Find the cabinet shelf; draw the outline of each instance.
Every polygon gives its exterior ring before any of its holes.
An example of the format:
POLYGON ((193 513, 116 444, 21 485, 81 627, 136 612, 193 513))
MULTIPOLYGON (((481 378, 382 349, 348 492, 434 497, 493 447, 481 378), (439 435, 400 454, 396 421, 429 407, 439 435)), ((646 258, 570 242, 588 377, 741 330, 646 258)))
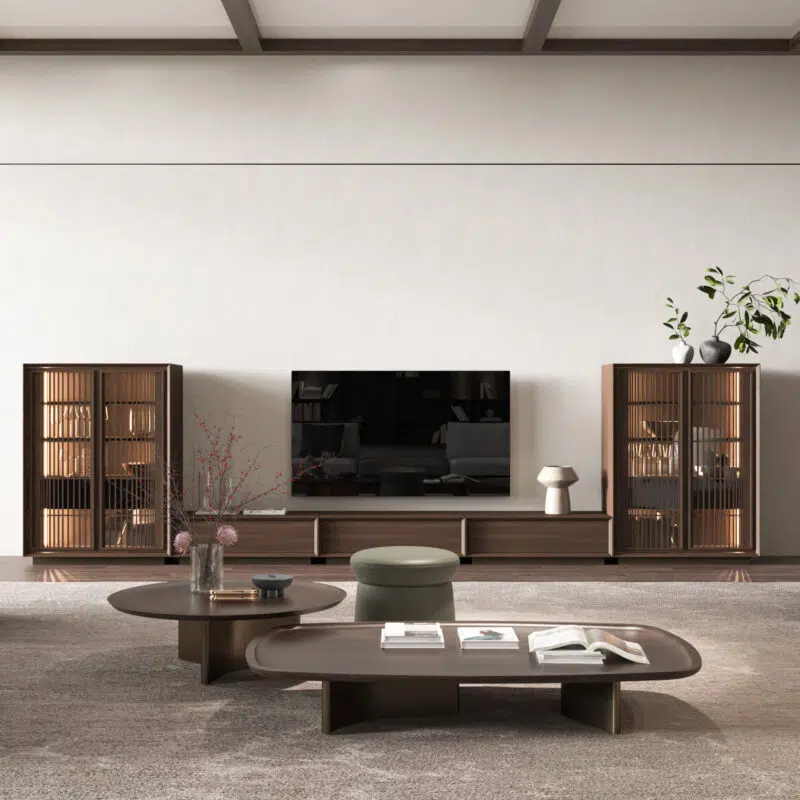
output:
MULTIPOLYGON (((629 437, 625 440, 630 443, 675 443, 675 438, 651 437, 629 437)), ((742 437, 718 437, 714 437, 696 438, 693 444, 698 445, 708 444, 716 442, 742 442, 742 437)))

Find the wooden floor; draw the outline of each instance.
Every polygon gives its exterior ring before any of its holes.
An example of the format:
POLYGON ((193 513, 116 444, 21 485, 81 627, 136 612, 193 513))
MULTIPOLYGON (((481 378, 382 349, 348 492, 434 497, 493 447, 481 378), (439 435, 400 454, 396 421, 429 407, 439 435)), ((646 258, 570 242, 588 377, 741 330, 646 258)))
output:
MULTIPOLYGON (((779 563, 761 560, 751 562, 731 561, 688 563, 683 560, 649 560, 642 562, 624 561, 618 564, 528 561, 511 563, 507 561, 463 564, 456 578, 461 581, 519 581, 542 582, 584 581, 678 581, 757 582, 800 581, 800 559, 784 560, 779 563)), ((0 557, 0 581, 70 582, 75 581, 153 581, 188 580, 188 564, 167 565, 159 561, 106 561, 101 563, 63 559, 56 562, 33 563, 32 559, 20 557, 0 557)), ((225 563, 225 576, 231 578, 246 578, 258 572, 284 572, 307 579, 338 581, 353 580, 352 571, 347 563, 310 564, 306 561, 283 562, 246 560, 238 562, 230 559, 225 563)))

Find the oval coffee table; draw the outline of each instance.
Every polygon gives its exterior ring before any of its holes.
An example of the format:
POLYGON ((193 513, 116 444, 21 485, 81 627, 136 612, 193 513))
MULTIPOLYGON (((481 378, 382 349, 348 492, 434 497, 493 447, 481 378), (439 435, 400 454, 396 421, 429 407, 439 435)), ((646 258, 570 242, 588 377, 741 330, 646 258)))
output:
MULTIPOLYGON (((207 684, 227 673, 247 668, 245 649, 251 639, 264 635, 276 627, 298 625, 300 615, 328 609, 340 603, 347 596, 344 590, 324 583, 301 581, 294 581, 285 591, 284 597, 254 601, 210 601, 207 595, 191 593, 188 582, 164 582, 125 589, 109 595, 108 601, 116 610, 133 615, 178 621, 178 657, 201 665, 201 683, 207 684)), ((252 588, 251 584, 244 582, 226 583, 226 588, 252 588)))
POLYGON ((358 722, 382 718, 452 714, 459 711, 459 683, 561 684, 561 713, 612 733, 620 733, 621 722, 620 682, 670 680, 689 676, 699 671, 703 661, 694 646, 668 631, 649 626, 589 623, 470 621, 442 624, 446 648, 426 650, 383 650, 380 646, 381 623, 323 623, 282 628, 250 642, 246 651, 248 666, 258 674, 322 681, 322 730, 327 733, 358 722), (540 664, 528 650, 527 637, 534 630, 565 624, 604 628, 625 639, 641 643, 651 663, 644 666, 616 658, 599 665, 540 664), (457 626, 514 626, 521 644, 518 650, 461 650, 456 630, 457 626))

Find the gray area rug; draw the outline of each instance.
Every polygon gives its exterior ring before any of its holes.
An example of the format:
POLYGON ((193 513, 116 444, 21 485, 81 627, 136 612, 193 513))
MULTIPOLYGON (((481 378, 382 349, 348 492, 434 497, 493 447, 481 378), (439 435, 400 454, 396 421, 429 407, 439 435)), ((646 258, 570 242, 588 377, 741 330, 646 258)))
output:
MULTIPOLYGON (((199 684, 198 666, 177 660, 175 623, 117 614, 104 600, 108 594, 132 583, 0 583, 0 797, 124 800, 183 800, 437 798, 463 799, 587 797, 685 799, 799 798, 800 705, 797 637, 800 633, 800 584, 700 583, 492 583, 457 583, 456 604, 461 619, 572 620, 645 623, 664 627, 693 642, 705 659, 700 674, 680 681, 623 685, 625 734, 614 737, 559 715, 557 687, 466 687, 459 717, 360 725, 328 737, 320 732, 319 684, 262 680, 243 672, 206 687, 199 684)), ((350 595, 342 605, 308 620, 352 620, 352 584, 342 583, 350 595)))

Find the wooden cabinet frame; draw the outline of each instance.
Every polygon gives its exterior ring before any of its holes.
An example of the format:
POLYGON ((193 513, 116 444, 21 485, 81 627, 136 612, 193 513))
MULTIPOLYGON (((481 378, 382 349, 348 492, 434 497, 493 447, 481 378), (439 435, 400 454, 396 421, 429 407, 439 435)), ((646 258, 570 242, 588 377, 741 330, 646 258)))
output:
POLYGON ((647 556, 757 556, 760 549, 759 510, 759 397, 760 369, 758 365, 611 364, 602 368, 602 460, 604 508, 613 518, 614 555, 647 556))
POLYGON ((40 364, 23 366, 24 555, 91 556, 170 555, 170 513, 165 470, 172 464, 179 482, 183 455, 182 418, 182 367, 171 364, 40 364), (110 531, 112 520, 121 522, 118 538, 110 531))

